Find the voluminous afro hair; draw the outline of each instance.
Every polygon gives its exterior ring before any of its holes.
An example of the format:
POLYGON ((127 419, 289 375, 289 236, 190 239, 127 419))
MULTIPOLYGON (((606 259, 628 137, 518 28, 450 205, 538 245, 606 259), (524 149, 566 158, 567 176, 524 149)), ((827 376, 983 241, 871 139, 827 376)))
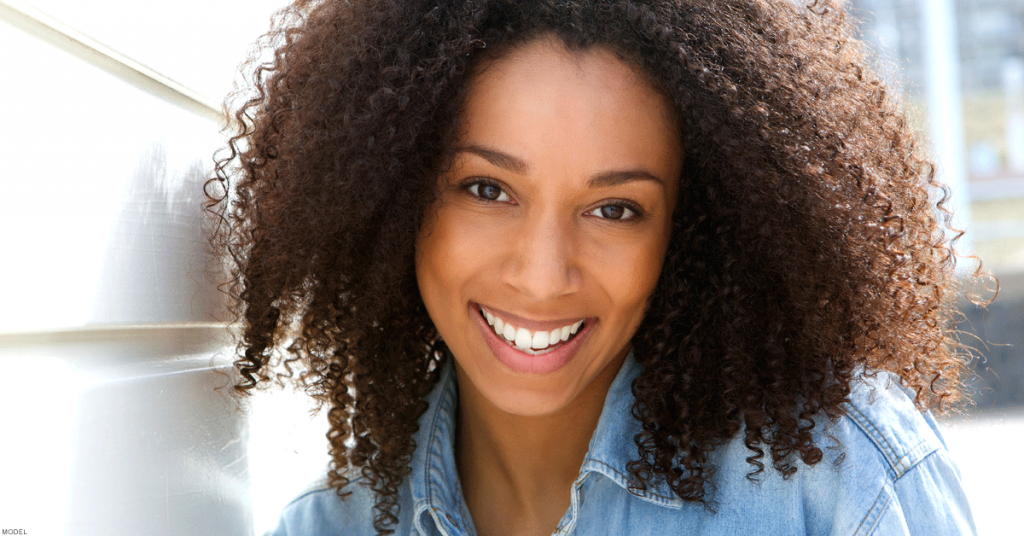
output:
POLYGON ((920 407, 944 407, 959 397, 963 359, 951 334, 954 259, 943 190, 920 151, 904 113, 866 63, 841 11, 822 1, 802 8, 784 0, 348 0, 300 0, 283 12, 267 41, 274 59, 253 69, 252 85, 234 116, 239 126, 207 187, 209 211, 217 216, 213 242, 231 262, 230 292, 241 327, 238 389, 246 392, 265 380, 292 378, 329 409, 330 481, 340 492, 358 474, 376 491, 375 525, 382 533, 396 521, 396 494, 415 447, 412 437, 446 352, 418 294, 414 270, 414 243, 424 214, 436 198, 436 180, 449 163, 473 66, 542 35, 555 35, 572 51, 605 46, 644 75, 673 102, 686 155, 669 250, 647 315, 631 344, 643 371, 633 384, 634 415, 643 425, 630 471, 636 489, 665 478, 680 499, 709 502, 714 470, 709 453, 738 433, 751 451, 752 479, 769 463, 786 477, 823 457, 811 434, 816 418, 837 419, 857 374, 891 371, 913 392, 920 407))

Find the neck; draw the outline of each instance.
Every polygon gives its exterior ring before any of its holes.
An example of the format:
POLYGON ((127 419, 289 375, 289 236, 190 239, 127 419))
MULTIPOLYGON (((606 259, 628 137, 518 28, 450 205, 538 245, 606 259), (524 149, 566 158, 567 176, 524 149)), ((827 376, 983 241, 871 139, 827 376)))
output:
POLYGON ((600 414, 575 411, 566 414, 526 417, 501 413, 491 415, 460 400, 457 442, 457 461, 461 475, 478 476, 491 487, 498 486, 506 489, 521 507, 529 507, 527 498, 542 496, 547 489, 568 490, 578 473, 600 414))
POLYGON ((549 535, 570 504, 570 492, 587 452, 590 440, 597 425, 608 389, 620 367, 611 366, 606 374, 593 380, 595 389, 587 389, 568 405, 553 413, 540 416, 523 416, 506 413, 491 403, 473 386, 461 369, 457 367, 460 391, 456 445, 456 462, 466 502, 480 535, 498 533, 480 525, 488 521, 506 527, 511 534, 545 533, 549 535), (527 529, 540 527, 539 531, 527 529))

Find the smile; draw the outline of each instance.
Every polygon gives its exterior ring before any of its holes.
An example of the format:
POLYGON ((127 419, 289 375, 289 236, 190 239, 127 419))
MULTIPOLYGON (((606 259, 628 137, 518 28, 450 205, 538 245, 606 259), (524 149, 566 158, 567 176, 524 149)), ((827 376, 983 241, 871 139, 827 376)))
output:
POLYGON ((481 307, 480 313, 497 336, 518 350, 531 355, 539 355, 547 353, 573 338, 583 325, 584 319, 549 331, 531 331, 522 327, 518 327, 481 307))

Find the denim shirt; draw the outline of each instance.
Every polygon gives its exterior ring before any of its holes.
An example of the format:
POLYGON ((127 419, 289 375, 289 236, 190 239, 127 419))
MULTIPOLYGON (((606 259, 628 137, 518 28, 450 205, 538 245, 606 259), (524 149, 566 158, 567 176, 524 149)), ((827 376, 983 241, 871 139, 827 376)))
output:
MULTIPOLYGON (((816 441, 825 458, 813 467, 797 462, 798 471, 786 480, 768 464, 755 483, 746 478, 752 468, 746 459, 751 453, 737 436, 711 454, 717 470, 714 476, 714 511, 676 498, 664 481, 656 482, 645 491, 629 492, 627 464, 636 453, 633 437, 642 429, 629 412, 634 401, 630 385, 642 367, 629 355, 609 390, 587 454, 572 488, 570 505, 554 531, 553 535, 674 535, 730 536, 749 535, 946 535, 975 534, 974 522, 960 483, 959 473, 930 414, 921 414, 889 375, 855 382, 844 417, 824 431, 822 421, 815 427, 816 441)), ((403 482, 398 495, 399 512, 395 535, 458 536, 476 534, 463 497, 454 459, 457 386, 450 360, 428 399, 429 408, 420 420, 410 474, 403 482)), ((302 494, 285 508, 273 536, 373 535, 374 493, 356 478, 344 488, 352 494, 343 500, 323 483, 302 494)))

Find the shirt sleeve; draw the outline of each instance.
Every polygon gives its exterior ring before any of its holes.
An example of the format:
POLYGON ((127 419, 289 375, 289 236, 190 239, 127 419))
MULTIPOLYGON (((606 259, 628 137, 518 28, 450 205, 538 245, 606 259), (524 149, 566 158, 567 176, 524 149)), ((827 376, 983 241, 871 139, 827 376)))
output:
POLYGON ((924 458, 914 467, 892 482, 887 497, 880 496, 878 501, 879 511, 874 524, 866 531, 857 532, 874 536, 947 536, 976 535, 975 525, 967 499, 961 485, 960 472, 946 449, 938 449, 924 458))

